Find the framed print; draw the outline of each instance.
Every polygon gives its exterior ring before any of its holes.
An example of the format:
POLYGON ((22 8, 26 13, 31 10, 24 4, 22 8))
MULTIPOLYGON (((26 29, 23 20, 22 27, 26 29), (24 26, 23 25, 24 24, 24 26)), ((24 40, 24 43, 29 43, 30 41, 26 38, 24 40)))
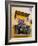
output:
POLYGON ((37 3, 35 2, 27 2, 13 1, 7 1, 5 2, 6 16, 6 29, 5 42, 6 46, 8 44, 13 44, 26 43, 32 43, 37 42, 37 3))

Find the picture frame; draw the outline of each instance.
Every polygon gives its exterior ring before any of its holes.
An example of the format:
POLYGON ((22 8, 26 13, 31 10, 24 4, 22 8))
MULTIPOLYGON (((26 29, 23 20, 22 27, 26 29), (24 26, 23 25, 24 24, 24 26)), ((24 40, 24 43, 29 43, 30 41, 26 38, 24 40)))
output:
POLYGON ((5 39, 5 45, 13 44, 17 44, 28 43, 33 43, 37 42, 37 3, 35 2, 29 2, 15 1, 7 1, 6 0, 5 5, 6 19, 6 26, 5 39), (29 32, 30 28, 27 30, 26 31, 26 27, 29 27, 30 26, 31 27, 32 25, 31 32, 30 31, 29 32), (20 30, 19 26, 20 24, 21 22, 21 26, 20 26, 22 30, 20 30), (31 15, 31 19, 29 19, 30 17, 31 15), (29 24, 30 21, 30 25, 29 24), (26 18, 26 19, 25 20, 25 18, 26 18), (24 25, 25 25, 25 26, 24 27, 24 25), (29 26, 28 26, 28 25, 29 25, 29 26))

